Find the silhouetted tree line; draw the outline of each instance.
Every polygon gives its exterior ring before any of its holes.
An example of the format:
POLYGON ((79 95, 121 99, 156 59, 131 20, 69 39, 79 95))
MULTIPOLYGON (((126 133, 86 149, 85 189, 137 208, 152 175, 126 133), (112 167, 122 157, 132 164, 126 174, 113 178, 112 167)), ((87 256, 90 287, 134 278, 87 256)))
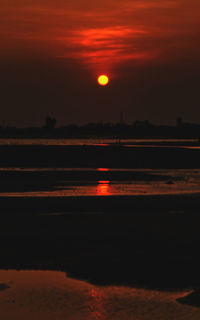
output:
POLYGON ((159 125, 151 124, 148 120, 144 121, 137 121, 132 124, 120 123, 90 123, 83 125, 70 124, 66 126, 56 127, 57 122, 55 118, 49 116, 46 117, 44 125, 40 127, 19 128, 15 127, 3 126, 0 127, 0 137, 3 138, 7 137, 18 138, 38 138, 42 137, 47 138, 87 138, 93 137, 122 138, 174 138, 179 139, 200 138, 200 125, 193 123, 184 123, 181 118, 177 118, 176 124, 175 126, 159 125))

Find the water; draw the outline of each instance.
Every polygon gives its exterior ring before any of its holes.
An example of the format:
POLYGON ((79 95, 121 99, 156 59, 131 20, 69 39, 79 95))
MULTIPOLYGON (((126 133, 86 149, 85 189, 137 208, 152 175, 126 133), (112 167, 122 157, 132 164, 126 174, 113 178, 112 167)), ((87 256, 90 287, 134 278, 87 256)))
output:
MULTIPOLYGON (((171 265, 171 256, 177 253, 179 249, 185 246, 185 233, 190 240, 198 223, 194 223, 192 233, 188 233, 188 226, 186 221, 186 228, 179 228, 180 220, 172 220, 171 215, 166 220, 166 215, 159 220, 152 211, 141 219, 137 216, 125 215, 124 210, 116 215, 115 219, 110 215, 95 214, 98 210, 96 203, 92 209, 92 215, 87 213, 87 207, 93 197, 103 197, 144 196, 173 194, 200 194, 200 169, 159 169, 67 168, 54 167, 50 168, 25 167, 14 167, 0 168, 0 197, 5 197, 5 201, 1 198, 3 208, 1 216, 2 226, 2 235, 5 244, 2 248, 2 269, 8 263, 9 268, 15 268, 18 264, 23 268, 27 265, 32 268, 32 259, 38 263, 40 269, 42 265, 59 270, 57 262, 64 266, 67 260, 67 270, 76 276, 85 274, 85 269, 87 277, 79 277, 82 279, 95 278, 95 258, 108 268, 116 269, 116 282, 120 276, 121 269, 120 261, 130 279, 137 279, 137 265, 141 263, 141 267, 148 251, 152 249, 152 260, 156 250, 160 251, 166 239, 170 240, 168 248, 175 248, 175 253, 165 248, 163 252, 166 256, 166 265, 162 271, 164 278, 171 265), (80 217, 74 205, 75 196, 82 197, 92 197, 86 202, 80 217), (72 203, 62 204, 60 200, 56 202, 54 197, 73 197, 72 203), (38 214, 29 215, 29 201, 33 201, 33 211, 39 213, 48 211, 48 215, 38 214), (44 203, 39 199, 28 200, 23 198, 34 198, 32 197, 54 198, 50 205, 44 198, 44 203), (15 263, 9 263, 9 256, 13 257, 16 253, 15 263), (56 213, 61 211, 70 213, 66 215, 56 213), (28 245, 28 252, 23 244, 28 245), (127 265, 131 266, 128 274, 127 265), (12 197, 23 199, 16 199, 12 202, 12 197)), ((4 320, 45 320, 65 319, 76 320, 132 320, 181 319, 185 320, 200 319, 200 309, 181 304, 177 299, 187 296, 192 290, 162 291, 130 287, 132 281, 128 282, 128 286, 101 286, 93 285, 85 281, 76 280, 69 277, 64 272, 52 271, 33 271, 0 270, 0 318, 4 320)), ((61 139, 0 139, 0 145, 40 145, 45 146, 64 145, 94 145, 103 146, 117 143, 116 139, 75 139, 71 140, 61 139)), ((122 142, 125 146, 133 147, 152 147, 198 148, 197 141, 173 140, 128 140, 122 142)), ((188 253, 184 250, 179 253, 183 262, 188 253)), ((104 271, 97 268, 99 279, 104 271)), ((188 265, 184 263, 180 266, 186 270, 188 265)), ((108 212, 108 208, 101 208, 102 212, 108 212)), ((155 259, 153 271, 158 265, 155 259)), ((175 271, 177 269, 176 262, 174 262, 175 271)), ((166 277, 171 278, 167 273, 166 277)), ((191 257, 191 266, 193 262, 191 257)))
MULTIPOLYGON (((19 138, 13 139, 15 138, 8 138, 4 139, 0 138, 0 145, 32 145, 55 146, 77 146, 88 145, 92 146, 96 145, 103 146, 119 143, 119 138, 86 138, 82 139, 78 138, 70 139, 72 138, 58 139, 49 139, 41 138, 35 139, 37 138, 27 139, 19 138)), ((193 147, 200 148, 199 140, 195 139, 120 139, 120 143, 123 145, 132 147, 137 146, 142 146, 140 147, 149 146, 161 146, 166 147, 170 146, 177 147, 193 147)))
POLYGON ((0 297, 0 301, 1 319, 6 320, 33 320, 37 319, 40 320, 46 319, 51 320, 60 319, 81 320, 85 319, 90 320, 136 320, 153 320, 160 319, 165 320, 173 319, 192 320, 200 319, 200 309, 180 304, 176 299, 186 296, 192 291, 175 291, 171 292, 154 290, 148 290, 125 287, 121 286, 100 287, 92 285, 86 282, 72 279, 68 277, 63 272, 43 271, 30 271, 0 270, 0 282, 1 286, 0 297))
POLYGON ((119 169, 99 168, 95 169, 71 168, 42 168, 0 168, 0 174, 1 178, 0 185, 0 196, 8 197, 12 196, 19 197, 53 197, 94 196, 123 196, 177 194, 185 194, 200 193, 200 170, 196 169, 163 170, 149 169, 142 170, 128 169, 119 169))
MULTIPOLYGON (((114 217, 105 211, 106 215, 94 214, 98 210, 86 211, 92 197, 129 196, 175 194, 200 194, 200 169, 157 169, 67 168, 54 167, 50 168, 25 167, 14 167, 0 168, 0 195, 3 209, 1 214, 2 230, 1 236, 4 241, 2 247, 2 267, 16 268, 19 264, 22 268, 28 265, 31 269, 36 261, 37 266, 58 269, 64 265, 70 274, 82 279, 95 278, 95 259, 105 267, 104 271, 96 266, 98 278, 105 277, 107 268, 116 274, 116 283, 126 272, 129 286, 99 286, 70 278, 64 272, 52 271, 33 271, 0 270, 0 318, 4 320, 45 320, 65 319, 74 320, 137 320, 200 319, 200 309, 182 304, 176 300, 189 294, 191 290, 162 291, 130 287, 132 279, 143 283, 141 273, 138 279, 138 270, 144 270, 148 280, 148 267, 150 276, 152 271, 153 277, 149 283, 153 283, 156 273, 151 270, 157 270, 159 261, 156 252, 161 252, 166 261, 161 270, 164 278, 170 279, 177 270, 186 278, 190 278, 190 273, 199 276, 193 271, 194 261, 191 251, 195 256, 198 249, 199 222, 196 215, 192 216, 194 220, 191 228, 185 216, 181 224, 179 210, 177 215, 162 215, 162 208, 159 212, 160 218, 151 211, 141 217, 131 208, 133 215, 126 215, 123 210, 114 217), (89 197, 80 216, 73 207, 76 200, 75 196, 89 197), (28 215, 30 201, 37 213, 48 211, 49 215, 28 215), (54 197, 72 197, 72 203, 62 204, 60 200, 56 202, 54 197), (54 198, 51 203, 35 199, 26 201, 28 197, 39 197, 54 198), (66 215, 56 215, 61 211, 70 213, 66 215), (11 197, 22 197, 13 201, 11 197), (147 258, 150 250, 151 262, 147 258), (154 263, 152 268, 147 264, 154 263), (192 270, 187 271, 190 264, 192 270), (189 264, 185 263, 190 257, 189 264), (79 277, 79 274, 88 276, 79 277), (144 260, 147 265, 143 266, 144 260)), ((41 145, 45 146, 62 145, 109 145, 117 142, 116 140, 94 139, 81 140, 51 139, 5 139, 0 141, 0 145, 41 145)), ((197 141, 173 140, 130 140, 121 142, 133 148, 137 146, 146 147, 153 146, 189 148, 198 147, 197 141)))

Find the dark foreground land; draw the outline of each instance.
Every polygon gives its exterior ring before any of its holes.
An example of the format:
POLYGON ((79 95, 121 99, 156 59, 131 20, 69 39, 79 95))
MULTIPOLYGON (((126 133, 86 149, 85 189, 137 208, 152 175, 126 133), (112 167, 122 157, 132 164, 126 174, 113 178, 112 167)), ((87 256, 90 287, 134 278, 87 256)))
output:
POLYGON ((79 146, 68 146, 18 145, 0 145, 0 167, 57 167, 64 168, 68 167, 85 168, 149 168, 200 168, 200 149, 196 148, 192 149, 181 146, 159 146, 153 147, 148 145, 140 147, 138 146, 132 147, 116 145, 100 146, 91 146, 87 145, 79 146))
POLYGON ((0 268, 64 270, 70 276, 86 280, 92 283, 103 285, 113 284, 135 286, 146 286, 156 288, 182 288, 189 287, 198 288, 200 284, 200 263, 199 254, 200 234, 199 229, 200 221, 199 212, 200 198, 196 196, 157 196, 153 197, 119 197, 53 198, 8 199, 2 198, 0 202, 1 212, 1 222, 0 243, 1 257, 0 268))

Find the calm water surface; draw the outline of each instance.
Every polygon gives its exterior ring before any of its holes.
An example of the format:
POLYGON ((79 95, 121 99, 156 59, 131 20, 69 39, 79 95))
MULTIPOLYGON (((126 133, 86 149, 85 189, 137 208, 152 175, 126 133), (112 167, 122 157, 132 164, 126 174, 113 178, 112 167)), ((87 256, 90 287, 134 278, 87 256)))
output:
POLYGON ((0 168, 0 174, 1 178, 0 185, 0 196, 33 197, 50 197, 59 196, 63 197, 72 196, 111 196, 140 195, 183 194, 200 193, 200 170, 196 169, 178 170, 157 170, 147 169, 143 170, 127 169, 119 169, 99 168, 95 169, 69 168, 64 169, 58 168, 44 168, 46 169, 30 168, 26 169, 22 168, 0 168))
POLYGON ((51 320, 59 319, 60 320, 68 319, 73 320, 121 320, 125 319, 150 320, 167 320, 172 319, 193 320, 200 319, 200 309, 180 304, 176 299, 186 296, 192 291, 185 291, 169 292, 152 290, 148 290, 114 286, 100 287, 92 285, 86 282, 72 279, 68 277, 63 272, 41 271, 28 271, 0 270, 0 317, 4 320, 36 320, 34 319, 42 320, 46 319, 51 320))
MULTIPOLYGON (((200 309, 179 303, 177 299, 188 295, 192 291, 179 291, 173 292, 150 290, 119 286, 111 286, 101 287, 68 277, 64 272, 0 270, 0 319, 5 320, 53 320, 57 319, 62 320, 66 319, 75 320, 121 320, 125 319, 136 320, 167 320, 171 319, 194 320, 200 319, 200 309)), ((85 169, 79 168, 0 168, 0 197, 40 197, 107 196, 179 194, 200 193, 200 170, 154 170, 146 168, 141 170, 129 169, 89 168, 85 169)), ((0 145, 23 145, 31 145, 35 144, 46 145, 102 145, 116 143, 116 140, 68 140, 37 139, 25 140, 6 139, 8 140, 0 140, 0 145)), ((132 147, 140 145, 155 146, 165 143, 167 148, 170 145, 181 147, 195 147, 196 141, 166 141, 134 140, 124 142, 132 147)))
MULTIPOLYGON (((68 138, 62 139, 22 139, 18 138, 16 139, 0 139, 0 145, 33 145, 56 146, 68 146, 73 145, 77 146, 88 145, 109 145, 119 143, 119 139, 115 138, 111 139, 111 138, 105 139, 107 138, 99 138, 77 139, 66 139, 68 138)), ((178 147, 182 146, 187 147, 195 147, 200 148, 200 142, 196 139, 120 139, 120 143, 126 146, 142 146, 140 147, 149 146, 171 146, 178 147)))
MULTIPOLYGON (((112 196, 135 195, 171 194, 200 193, 200 170, 155 170, 145 169, 141 170, 121 169, 99 168, 95 169, 71 168, 45 168, 41 169, 37 168, 0 168, 0 196, 33 197, 49 197, 86 196, 112 196)), ((117 139, 0 139, 0 145, 40 145, 44 146, 95 145, 103 146, 118 143, 117 139)), ((135 147, 156 147, 195 148, 200 148, 199 141, 192 139, 188 140, 164 139, 127 139, 120 142, 126 146, 135 147)))

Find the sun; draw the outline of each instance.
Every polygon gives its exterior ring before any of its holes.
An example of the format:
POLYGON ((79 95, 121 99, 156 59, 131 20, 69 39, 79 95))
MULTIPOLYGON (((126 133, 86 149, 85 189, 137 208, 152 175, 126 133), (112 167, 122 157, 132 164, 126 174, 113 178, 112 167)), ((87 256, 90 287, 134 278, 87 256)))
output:
POLYGON ((108 84, 109 80, 108 76, 106 75, 100 75, 97 80, 99 84, 99 85, 104 86, 106 86, 108 84))

